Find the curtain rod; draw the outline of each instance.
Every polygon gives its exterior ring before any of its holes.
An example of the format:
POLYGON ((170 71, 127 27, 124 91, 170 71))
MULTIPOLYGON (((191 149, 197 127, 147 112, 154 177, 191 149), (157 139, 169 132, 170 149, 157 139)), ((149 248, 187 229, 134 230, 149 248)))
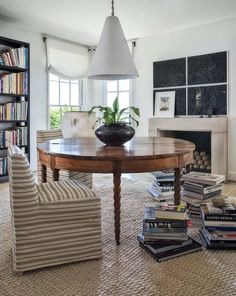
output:
POLYGON ((45 42, 47 38, 49 38, 62 41, 70 43, 76 45, 83 47, 88 49, 92 47, 84 44, 82 44, 78 42, 73 41, 58 37, 47 34, 43 34, 43 41, 45 42))
MULTIPOLYGON (((97 46, 90 46, 83 44, 81 44, 81 43, 69 40, 54 36, 47 34, 43 34, 43 41, 45 42, 47 38, 50 38, 66 42, 86 48, 90 51, 91 50, 95 50, 97 46)), ((127 42, 132 42, 134 47, 136 46, 136 41, 140 38, 135 38, 131 39, 128 39, 127 42)))

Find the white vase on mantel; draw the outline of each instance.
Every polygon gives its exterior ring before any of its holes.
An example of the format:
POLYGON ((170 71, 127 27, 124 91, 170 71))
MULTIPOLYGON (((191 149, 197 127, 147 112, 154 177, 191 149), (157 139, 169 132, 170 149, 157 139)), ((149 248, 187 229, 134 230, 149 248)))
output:
POLYGON ((61 122, 61 126, 63 137, 64 138, 68 138, 87 137, 95 137, 93 126, 97 118, 96 113, 92 113, 89 117, 87 111, 67 111, 69 112, 65 112, 61 122))

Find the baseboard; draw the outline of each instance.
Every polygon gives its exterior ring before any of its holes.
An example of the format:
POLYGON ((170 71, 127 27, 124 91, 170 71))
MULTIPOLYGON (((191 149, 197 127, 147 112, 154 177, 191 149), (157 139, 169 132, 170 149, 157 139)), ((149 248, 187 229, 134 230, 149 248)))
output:
POLYGON ((230 172, 229 172, 228 176, 228 180, 231 181, 236 181, 236 172, 232 171, 230 172))

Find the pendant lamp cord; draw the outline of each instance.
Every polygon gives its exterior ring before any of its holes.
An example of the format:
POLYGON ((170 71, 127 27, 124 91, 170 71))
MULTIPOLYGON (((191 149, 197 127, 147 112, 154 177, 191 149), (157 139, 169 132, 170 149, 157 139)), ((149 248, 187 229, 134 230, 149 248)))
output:
POLYGON ((112 7, 111 5, 111 15, 114 16, 114 0, 112 0, 111 3, 112 7))

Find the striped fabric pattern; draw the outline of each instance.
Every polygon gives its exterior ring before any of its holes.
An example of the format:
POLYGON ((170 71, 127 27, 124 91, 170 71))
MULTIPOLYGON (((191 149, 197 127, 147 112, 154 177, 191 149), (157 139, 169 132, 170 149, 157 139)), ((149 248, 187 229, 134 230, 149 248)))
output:
POLYGON ((100 258, 102 254, 101 245, 101 202, 94 192, 78 182, 70 180, 44 183, 39 185, 36 184, 27 159, 21 150, 16 146, 11 146, 8 150, 10 199, 11 203, 12 217, 13 247, 13 262, 14 270, 18 272, 75 261, 100 258))
POLYGON ((96 196, 94 192, 93 192, 85 186, 76 181, 70 180, 66 180, 62 181, 56 181, 52 182, 42 183, 38 186, 39 196, 39 200, 43 202, 57 202, 67 200, 72 200, 85 199, 96 196))
MULTIPOLYGON (((70 179, 79 181, 85 185, 90 188, 92 188, 93 183, 92 174, 90 173, 79 172, 64 170, 60 170, 59 173, 59 179, 62 180, 66 180, 70 179)), ((47 141, 55 139, 63 138, 62 131, 61 129, 55 129, 51 130, 38 130, 36 134, 37 145, 38 144, 47 141)), ((41 165, 40 165, 38 153, 37 154, 37 165, 38 183, 41 183, 42 178, 41 171, 41 165)), ((53 181, 53 174, 50 168, 47 168, 47 180, 49 181, 53 181)))

